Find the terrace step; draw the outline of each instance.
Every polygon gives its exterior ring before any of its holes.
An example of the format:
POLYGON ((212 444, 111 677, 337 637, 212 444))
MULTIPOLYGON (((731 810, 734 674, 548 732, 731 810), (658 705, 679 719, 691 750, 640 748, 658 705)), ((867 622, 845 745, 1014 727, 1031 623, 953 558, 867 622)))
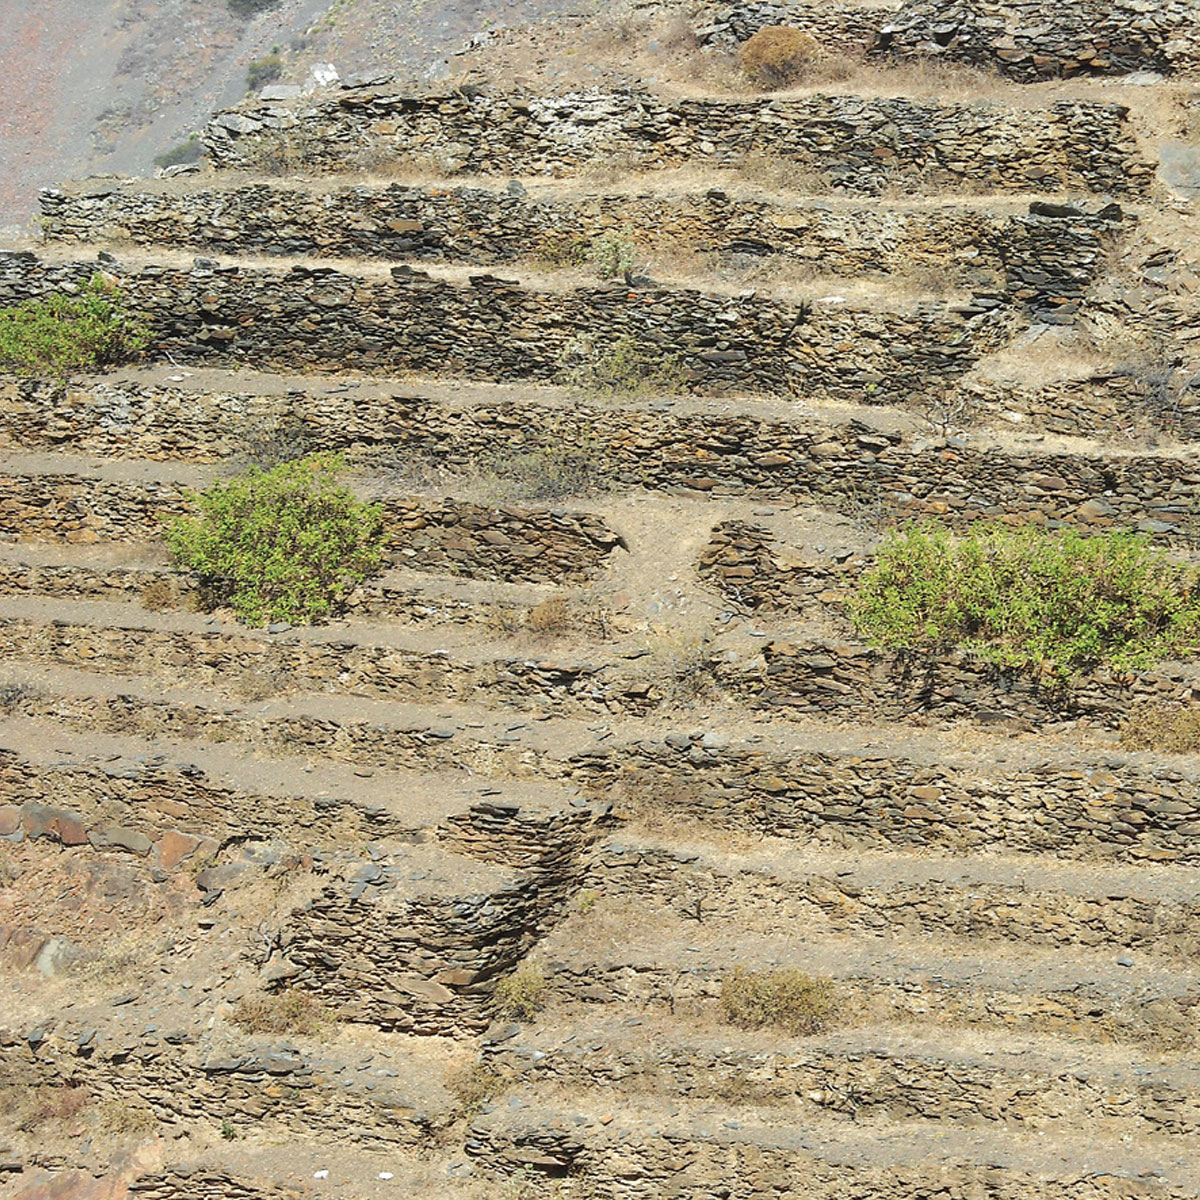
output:
POLYGON ((995 190, 1065 189, 1136 195, 1146 190, 1153 173, 1138 151, 1127 122, 1127 111, 1114 104, 1062 101, 1042 109, 983 102, 970 103, 828 95, 721 100, 666 99, 647 92, 618 93, 593 90, 553 98, 483 93, 469 98, 457 93, 416 97, 385 87, 357 88, 305 99, 303 115, 291 111, 299 106, 253 99, 212 119, 203 135, 210 157, 217 168, 262 168, 292 150, 293 168, 345 170, 355 159, 348 146, 382 160, 440 158, 457 172, 496 174, 565 174, 594 163, 596 144, 648 168, 676 165, 700 158, 711 168, 732 166, 757 151, 810 168, 829 189, 874 194, 895 178, 919 181, 924 192, 962 187, 967 180, 995 190))
POLYGON ((1045 853, 1068 858, 1195 864, 1200 770, 1192 757, 1161 758, 1079 745, 1077 731, 1028 736, 1009 732, 888 730, 808 722, 783 732, 755 711, 713 707, 682 717, 665 711, 631 721, 611 716, 592 722, 542 714, 521 716, 463 703, 417 704, 313 694, 263 701, 215 702, 210 690, 166 687, 151 679, 9 662, 0 673, 0 701, 6 711, 61 729, 163 738, 192 747, 208 740, 273 758, 348 764, 357 769, 482 772, 490 778, 568 780, 626 813, 742 835, 780 837, 832 848, 926 847, 959 852, 1045 853))
POLYGON ((170 867, 186 861, 208 844, 211 854, 230 841, 284 836, 293 846, 348 846, 370 841, 422 841, 430 839, 476 858, 516 866, 545 868, 580 853, 603 806, 587 803, 573 787, 537 780, 472 780, 461 771, 447 774, 368 770, 327 762, 267 760, 223 746, 185 742, 164 748, 160 741, 119 734, 84 733, 25 719, 0 719, 0 821, 16 822, 26 838, 47 837, 62 841, 65 820, 85 838, 91 830, 113 846, 113 827, 148 840, 151 860, 170 867))
POLYGON ((963 949, 938 936, 918 935, 865 939, 860 936, 804 935, 772 925, 768 913, 748 929, 745 920, 693 920, 659 910, 649 923, 639 902, 601 898, 584 914, 576 913, 537 949, 556 1001, 598 1004, 626 1003, 683 1017, 715 1014, 723 979, 739 966, 752 971, 789 968, 834 981, 840 1010, 853 1022, 894 1023, 932 1029, 974 1028, 1142 1044, 1158 1052, 1194 1045, 1200 1011, 1200 975, 1188 968, 1158 966, 1144 957, 1074 946, 1069 956, 1060 949, 988 943, 963 949))
POLYGON ((1200 1073, 1190 1058, 1144 1058, 1126 1047, 1020 1037, 990 1032, 953 1040, 880 1026, 793 1037, 775 1029, 743 1030, 729 1025, 620 1011, 595 1014, 576 1005, 540 1015, 536 1023, 513 1034, 506 1028, 484 1043, 484 1063, 524 1090, 564 1087, 623 1100, 655 1096, 693 1101, 723 1100, 739 1108, 755 1106, 775 1125, 783 1118, 801 1127, 825 1112, 853 1119, 919 1120, 972 1127, 1035 1130, 1044 1135, 1103 1130, 1105 1140, 1193 1134, 1200 1125, 1200 1073))
MULTIPOLYGON (((1121 453, 1099 442, 1034 444, 977 435, 946 440, 920 432, 903 413, 810 407, 802 416, 782 401, 681 402, 669 408, 637 401, 620 407, 561 406, 556 394, 535 405, 500 392, 468 406, 406 395, 256 401, 250 416, 246 391, 158 393, 148 386, 76 393, 64 402, 60 391, 14 384, 0 424, 10 443, 41 448, 69 437, 95 454, 216 457, 237 452, 264 429, 290 428, 308 449, 345 450, 365 478, 391 498, 422 490, 404 485, 404 467, 443 473, 468 493, 478 476, 512 479, 512 495, 552 484, 575 464, 578 490, 607 486, 621 493, 668 489, 708 497, 764 497, 824 505, 858 521, 931 518, 959 525, 987 517, 1070 525, 1088 531, 1131 527, 1167 543, 1187 544, 1199 541, 1200 460, 1193 445, 1121 453), (103 406, 119 399, 132 408, 129 422, 116 430, 101 427, 103 406)), ((205 483, 213 472, 123 458, 100 467, 79 456, 12 452, 1 456, 0 533, 12 540, 18 519, 25 521, 25 541, 55 536, 43 510, 58 503, 67 531, 95 529, 108 510, 111 534, 142 540, 151 535, 154 506, 141 511, 134 486, 140 478, 158 490, 153 502, 168 511, 177 502, 167 482, 205 483), (96 507, 96 518, 71 510, 72 496, 96 507)), ((428 499, 411 517, 454 524, 428 499)), ((498 520, 462 501, 458 522, 498 520)), ((525 501, 522 512, 545 512, 546 502, 525 501)), ((479 546, 477 573, 488 566, 488 547, 479 546)), ((499 531, 516 541, 522 535, 501 525, 499 531)))
MULTIPOLYGON (((800 263, 823 275, 903 277, 938 269, 944 284, 1021 296, 1020 303, 1047 316, 1073 312, 1105 262, 1102 238, 1120 225, 1120 214, 1055 218, 1016 212, 1012 201, 1001 202, 999 212, 976 203, 892 207, 812 199, 740 198, 715 188, 703 193, 561 194, 544 186, 529 193, 450 185, 362 185, 332 189, 267 183, 198 187, 182 195, 168 187, 150 188, 141 183, 42 191, 41 202, 46 240, 195 249, 245 255, 266 254, 330 258, 362 256, 389 261, 434 259, 499 264, 557 252, 565 258, 587 250, 602 233, 623 238, 640 256, 684 251, 728 262, 736 276, 738 260, 800 263)), ((699 258, 687 274, 711 274, 713 263, 699 258)))
POLYGON ((1189 962, 1200 950, 1200 872, 1195 868, 1083 866, 1035 857, 1007 857, 983 852, 964 857, 924 852, 833 852, 780 840, 759 850, 722 851, 700 842, 670 840, 625 832, 597 847, 586 885, 605 896, 638 901, 648 913, 692 914, 697 921, 755 924, 762 912, 811 934, 884 936, 921 933, 938 936, 967 952, 997 940, 1023 946, 1089 946, 1189 962))
MULTIPOLYGON (((114 554, 111 547, 37 544, 0 544, 0 595, 33 596, 133 603, 158 610, 190 609, 202 599, 191 574, 171 568, 160 546, 152 544, 124 546, 114 554)), ((413 570, 391 569, 364 584, 347 598, 347 611, 356 616, 387 620, 413 625, 481 625, 494 629, 519 629, 528 623, 530 611, 556 594, 545 585, 493 583, 449 577, 439 578, 413 570)))
POLYGON ((1035 1135, 988 1130, 972 1131, 919 1122, 866 1123, 862 1128, 819 1116, 797 1126, 723 1103, 625 1100, 614 1109, 607 1097, 569 1090, 552 1101, 522 1091, 472 1124, 466 1148, 478 1161, 494 1170, 514 1174, 527 1170, 550 1179, 572 1175, 585 1179, 597 1197, 643 1199, 666 1195, 692 1200, 712 1195, 715 1179, 732 1195, 767 1195, 822 1200, 854 1195, 925 1200, 948 1193, 990 1195, 1009 1200, 1034 1194, 1052 1200, 1072 1198, 1191 1197, 1200 1183, 1197 1161, 1186 1145, 1167 1139, 1147 1139, 1136 1148, 1110 1148, 1090 1137, 1042 1139, 1035 1135))
POLYGON ((525 711, 557 710, 569 714, 646 711, 662 701, 653 675, 636 665, 645 652, 637 649, 565 656, 541 653, 520 641, 481 643, 456 627, 442 630, 436 645, 423 630, 353 621, 335 626, 257 630, 203 615, 149 612, 113 602, 57 600, 52 608, 38 598, 0 597, 0 649, 13 659, 108 671, 143 673, 177 685, 200 681, 227 694, 287 695, 299 692, 325 692, 370 699, 488 701, 525 711))
MULTIPOLYGON (((592 513, 406 496, 359 481, 359 490, 381 504, 386 553, 393 562, 418 570, 465 575, 484 579, 531 582, 578 582, 593 574, 613 551, 624 546, 623 538, 592 513)), ((212 467, 130 460, 97 464, 74 455, 0 454, 0 542, 65 542, 72 545, 94 545, 108 540, 145 542, 162 534, 163 521, 194 511, 188 491, 209 485, 221 478, 212 467)))
MULTIPOLYGON (((907 305, 904 312, 884 293, 885 310, 831 304, 820 309, 786 298, 685 288, 633 288, 622 282, 560 291, 541 279, 524 283, 483 274, 460 278, 443 268, 437 275, 400 265, 389 272, 336 270, 317 259, 285 269, 248 265, 135 263, 125 254, 127 266, 117 268, 130 307, 142 314, 149 332, 149 356, 197 365, 231 366, 250 364, 285 370, 430 371, 489 381, 558 381, 568 364, 605 366, 600 347, 628 342, 642 358, 642 377, 664 370, 676 378, 676 390, 740 389, 783 394, 799 391, 856 400, 870 382, 880 402, 948 387, 986 353, 1009 341, 1006 323, 994 313, 954 312, 946 305, 907 305)), ((13 303, 85 283, 96 273, 96 264, 0 254, 0 303, 13 303)))

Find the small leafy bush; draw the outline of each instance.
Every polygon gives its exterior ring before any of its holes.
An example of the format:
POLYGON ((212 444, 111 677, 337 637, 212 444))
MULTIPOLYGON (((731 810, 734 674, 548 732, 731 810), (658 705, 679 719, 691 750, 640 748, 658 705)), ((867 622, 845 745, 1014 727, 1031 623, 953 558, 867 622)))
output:
POLYGON ((578 338, 566 349, 559 372, 560 383, 594 393, 613 395, 637 395, 661 392, 681 392, 687 388, 687 374, 680 357, 650 342, 639 342, 627 335, 610 342, 591 337, 578 338))
POLYGON ((0 310, 0 369, 16 372, 65 376, 72 371, 95 369, 125 361, 140 352, 150 339, 144 324, 126 310, 121 290, 102 275, 96 274, 74 294, 55 293, 0 310))
POLYGON ((281 0, 226 0, 227 7, 233 15, 243 18, 250 18, 278 6, 281 0))
POLYGON ((247 69, 247 87, 249 91, 256 92, 276 81, 281 77, 283 69, 283 60, 277 53, 273 53, 250 62, 247 69))
POLYGON ((1133 707, 1122 720, 1119 730, 1120 743, 1125 749, 1158 751, 1169 753, 1194 753, 1200 750, 1200 709, 1152 702, 1143 702, 1133 707))
POLYGON ((1143 668, 1168 657, 1193 652, 1200 640, 1200 575, 1195 568, 1171 561, 1145 537, 1125 532, 1090 534, 980 523, 962 537, 934 527, 912 526, 888 536, 879 551, 874 566, 864 574, 850 611, 860 632, 873 644, 887 648, 932 651, 956 645, 1001 666, 1048 665, 1063 675, 1104 665, 1123 670, 1143 668))
POLYGON ((155 165, 160 168, 196 163, 202 158, 205 152, 204 147, 196 133, 192 133, 187 138, 155 157, 153 161, 155 165))
POLYGON ((753 973, 740 966, 722 980, 720 1002, 724 1018, 736 1026, 749 1029, 772 1027, 797 1036, 820 1032, 830 1027, 836 1017, 837 997, 833 985, 827 980, 816 979, 794 968, 753 973))
POLYGON ((591 238, 573 237, 550 233, 543 236, 536 255, 551 266, 592 266, 600 279, 611 279, 633 268, 636 250, 634 243, 627 234, 610 231, 591 238))
POLYGON ((544 1002, 548 986, 542 971, 538 964, 524 963, 509 975, 497 981, 493 995, 494 1006, 497 1015, 524 1020, 532 1019, 544 1002))
POLYGON ((175 564, 196 572, 213 604, 228 603, 242 620, 254 625, 280 620, 295 623, 318 621, 336 611, 352 589, 379 570, 383 560, 384 531, 380 506, 358 501, 335 477, 343 462, 335 456, 315 455, 263 471, 252 466, 244 475, 190 496, 200 514, 170 521, 164 537, 175 564))
POLYGON ((814 36, 802 30, 787 26, 768 26, 759 30, 743 44, 738 56, 739 66, 749 82, 755 86, 773 90, 801 84, 811 72, 822 56, 822 48, 814 36))

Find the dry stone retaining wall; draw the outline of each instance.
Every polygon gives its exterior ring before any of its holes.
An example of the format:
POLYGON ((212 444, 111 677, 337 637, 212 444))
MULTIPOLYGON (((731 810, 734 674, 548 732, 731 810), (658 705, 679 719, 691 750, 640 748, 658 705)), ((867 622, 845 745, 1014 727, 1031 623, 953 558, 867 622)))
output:
POLYGON ((883 8, 840 7, 817 0, 747 0, 741 4, 713 6, 698 34, 703 43, 735 47, 767 25, 791 25, 813 33, 827 50, 857 53, 873 50, 881 56, 933 55, 985 67, 1022 82, 1077 75, 1118 75, 1134 72, 1193 73, 1200 63, 1195 4, 1188 0, 1157 0, 1149 4, 1131 0, 1076 0, 1051 6, 1040 0, 1004 0, 1000 4, 969 0, 904 0, 883 8))
POLYGON ((1085 760, 1072 764, 1052 761, 991 771, 885 753, 811 751, 771 752, 717 738, 671 734, 665 740, 641 739, 614 751, 598 750, 570 758, 571 775, 581 784, 636 809, 650 796, 657 810, 712 826, 764 836, 795 838, 831 846, 934 847, 961 852, 986 849, 1129 861, 1200 862, 1200 780, 1185 770, 1146 767, 1124 760, 1085 760))
MULTIPOLYGON (((471 470, 476 464, 529 454, 584 453, 598 482, 625 487, 680 488, 717 495, 789 496, 877 520, 928 516, 960 525, 984 517, 1095 529, 1131 527, 1167 542, 1190 543, 1200 538, 1200 460, 1190 453, 1090 455, 996 449, 961 439, 912 438, 851 422, 835 425, 809 419, 784 422, 723 412, 673 413, 628 407, 617 410, 579 404, 568 409, 502 403, 455 410, 412 396, 365 402, 319 397, 290 401, 288 411, 322 448, 345 449, 366 462, 408 457, 471 470)), ((218 395, 205 400, 150 389, 94 390, 99 403, 71 405, 69 419, 53 411, 55 391, 17 383, 6 428, 21 445, 38 445, 45 431, 81 449, 178 457, 197 445, 213 456, 240 442, 239 429, 246 429, 246 397, 218 395), (108 397, 129 397, 132 407, 115 423, 103 416, 108 397), (176 429, 174 413, 191 399, 191 412, 176 429), (160 396, 167 419, 153 407, 160 396)), ((415 533, 393 524, 393 544, 436 570, 461 571, 469 558, 490 568, 489 578, 545 579, 543 560, 527 550, 560 537, 563 549, 544 549, 544 562, 562 571, 570 564, 597 564, 621 542, 594 517, 513 517, 510 509, 487 510, 490 526, 462 528, 484 518, 468 505, 454 505, 459 524, 430 523, 415 533), (493 531, 509 539, 492 545, 493 531)), ((158 511, 172 511, 180 492, 171 485, 91 481, 72 476, 0 477, 0 536, 10 540, 19 528, 27 540, 95 541, 99 530, 135 540, 153 535, 158 511)), ((411 519, 427 520, 423 502, 411 519)))
POLYGON ((172 194, 113 188, 76 193, 44 191, 41 198, 46 237, 52 241, 128 240, 140 245, 207 249, 226 253, 448 259, 493 264, 555 252, 610 232, 625 238, 641 255, 681 245, 703 251, 759 257, 781 255, 811 264, 821 273, 853 276, 929 271, 979 289, 1000 289, 1045 319, 1070 317, 1104 264, 1104 240, 1120 220, 1082 215, 1005 217, 959 207, 890 209, 732 199, 720 190, 680 197, 598 195, 580 200, 534 201, 524 195, 474 188, 350 187, 323 194, 266 183, 172 194))
MULTIPOLYGON (((622 541, 600 518, 584 513, 527 509, 511 506, 492 508, 467 502, 396 499, 383 502, 388 553, 396 563, 422 571, 466 575, 479 579, 568 582, 586 579, 622 541)), ((104 539, 154 541, 162 535, 162 519, 191 511, 183 487, 157 480, 96 480, 78 475, 0 476, 0 541, 94 543, 104 539)))
POLYGON ((1032 1063, 1017 1072, 1014 1067, 981 1060, 956 1061, 900 1050, 796 1045, 774 1050, 677 1042, 651 1050, 619 1044, 549 1045, 527 1034, 517 1040, 484 1044, 484 1059, 527 1085, 545 1082, 589 1090, 638 1088, 688 1100, 724 1100, 732 1093, 756 1103, 790 1102, 809 1114, 840 1112, 852 1117, 879 1115, 895 1120, 982 1123, 1011 1119, 1053 1122, 1067 1117, 1135 1122, 1148 1133, 1200 1131, 1200 1098, 1192 1088, 1162 1081, 1092 1077, 1082 1072, 1052 1074, 1032 1063))
MULTIPOLYGON (((490 276, 474 276, 467 284, 441 280, 403 266, 393 268, 390 282, 319 268, 294 267, 288 273, 201 265, 191 270, 150 266, 121 277, 131 307, 144 315, 152 332, 151 352, 189 362, 309 370, 426 371, 494 381, 555 380, 573 361, 599 356, 621 339, 629 339, 656 369, 678 359, 682 386, 858 397, 869 384, 879 401, 938 391, 1007 339, 1003 322, 990 314, 962 316, 939 305, 905 314, 828 305, 816 314, 799 305, 753 295, 733 297, 683 290, 631 290, 622 283, 564 292, 536 291, 490 276)), ((15 302, 80 283, 95 271, 93 264, 47 264, 28 254, 0 255, 0 303, 15 302)))
POLYGON ((1200 950, 1200 905, 1169 898, 1125 896, 1095 897, 1028 885, 1022 878, 1006 885, 982 880, 896 879, 874 882, 869 870, 796 876, 754 871, 738 877, 690 852, 618 843, 605 844, 591 868, 588 881, 608 895, 634 897, 645 902, 697 912, 702 920, 736 921, 747 914, 768 912, 811 933, 887 936, 925 933, 948 938, 1005 940, 1023 946, 1106 946, 1190 962, 1200 950))
POLYGON ((711 166, 737 166, 750 154, 765 153, 809 167, 827 187, 873 195, 894 182, 924 190, 976 188, 1140 194, 1150 185, 1154 170, 1138 153, 1123 106, 1099 102, 1060 101, 1045 109, 1019 109, 989 102, 943 103, 912 99, 823 96, 737 100, 666 100, 644 92, 588 91, 549 97, 458 93, 417 96, 379 87, 348 87, 317 99, 283 103, 256 98, 212 119, 203 136, 211 159, 220 168, 343 169, 356 160, 432 159, 443 173, 561 174, 594 164, 597 146, 651 168, 701 160, 711 166))

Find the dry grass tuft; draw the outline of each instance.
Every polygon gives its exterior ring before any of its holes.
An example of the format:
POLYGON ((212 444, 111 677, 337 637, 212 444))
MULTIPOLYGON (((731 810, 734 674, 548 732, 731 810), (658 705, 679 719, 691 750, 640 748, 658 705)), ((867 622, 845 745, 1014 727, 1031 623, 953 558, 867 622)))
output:
POLYGON ((230 1016, 230 1021, 246 1032, 257 1033, 314 1035, 327 1030, 334 1021, 333 1015, 320 1001, 310 994, 296 989, 286 989, 281 992, 244 997, 237 1002, 230 1016))
POLYGON ((832 984, 794 969, 754 972, 738 967, 723 980, 720 1001, 723 1015, 730 1023, 746 1029, 775 1028, 796 1036, 818 1033, 830 1027, 837 1013, 837 996, 832 984))
POLYGON ((536 964, 525 962, 509 975, 497 981, 493 994, 496 1015, 523 1020, 531 1020, 544 1003, 548 989, 548 984, 540 967, 536 964))
POLYGON ((142 592, 142 604, 145 609, 156 612, 163 611, 177 607, 179 600, 179 596, 177 588, 171 580, 163 578, 157 578, 146 584, 142 592))
POLYGON ((1120 723, 1119 736, 1122 747, 1132 750, 1147 750, 1171 753, 1194 753, 1200 750, 1200 709, 1170 705, 1148 701, 1134 706, 1120 723))
POLYGON ((446 1086, 456 1099, 459 1112, 463 1117, 470 1118, 478 1114, 489 1100, 493 1098, 504 1088, 505 1080, 501 1074, 480 1062, 475 1062, 455 1070, 447 1077, 446 1086))
POLYGON ((822 47, 816 38, 808 32, 790 26, 768 26, 759 30, 741 47, 738 58, 740 68, 751 84, 773 90, 796 86, 809 80, 816 66, 823 56, 822 47))

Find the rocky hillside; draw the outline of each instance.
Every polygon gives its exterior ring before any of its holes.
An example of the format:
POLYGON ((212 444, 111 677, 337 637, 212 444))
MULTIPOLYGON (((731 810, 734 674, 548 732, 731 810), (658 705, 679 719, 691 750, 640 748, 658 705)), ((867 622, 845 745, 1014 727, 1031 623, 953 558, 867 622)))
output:
POLYGON ((173 178, 62 180, 40 192, 42 243, 0 254, 0 306, 82 289, 99 270, 147 333, 143 352, 105 371, 0 375, 0 1114, 0 1200, 281 1200, 298 1197, 866 1200, 1181 1200, 1199 1196, 1200 670, 1192 657, 1054 675, 959 648, 880 650, 857 633, 850 607, 888 532, 914 519, 959 532, 982 520, 1090 535, 1132 529, 1180 565, 1200 547, 1200 261, 1188 171, 1196 140, 1197 27, 1187 3, 731 3, 645 6, 622 29, 576 17, 511 28, 463 58, 461 79, 422 86, 368 72, 310 92, 286 84, 222 110, 204 128, 205 163, 173 178), (338 452, 354 494, 378 503, 384 562, 329 622, 249 625, 213 598, 217 582, 171 564, 162 531, 209 483, 318 451, 338 452), (766 93, 735 76, 738 47, 780 20, 814 33, 820 77, 766 93))

